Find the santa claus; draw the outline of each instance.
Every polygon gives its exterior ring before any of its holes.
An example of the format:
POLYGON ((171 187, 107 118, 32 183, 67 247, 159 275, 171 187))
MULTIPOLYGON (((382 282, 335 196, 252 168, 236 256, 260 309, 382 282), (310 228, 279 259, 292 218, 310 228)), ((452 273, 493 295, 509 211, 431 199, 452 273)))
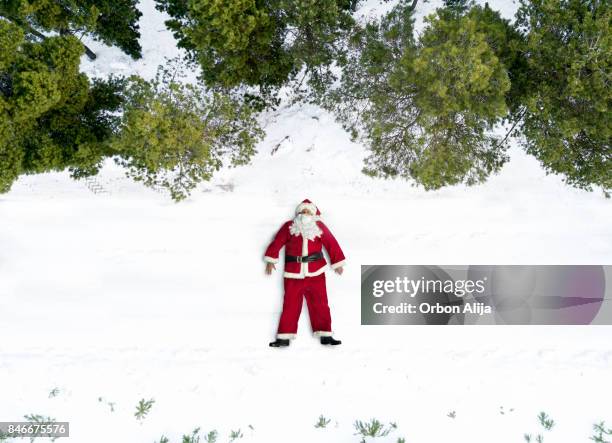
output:
POLYGON ((266 274, 270 275, 278 262, 280 249, 285 245, 284 286, 284 301, 275 341, 270 343, 270 347, 282 347, 289 346, 290 340, 296 338, 299 317, 301 312, 303 296, 306 298, 313 333, 320 338, 321 345, 339 345, 342 341, 334 339, 332 335, 330 311, 327 298, 325 276, 327 262, 322 251, 323 246, 327 251, 331 261, 331 268, 338 274, 342 274, 345 258, 340 246, 328 228, 321 220, 319 210, 308 198, 297 206, 295 218, 284 223, 266 250, 264 258, 266 265, 266 274))

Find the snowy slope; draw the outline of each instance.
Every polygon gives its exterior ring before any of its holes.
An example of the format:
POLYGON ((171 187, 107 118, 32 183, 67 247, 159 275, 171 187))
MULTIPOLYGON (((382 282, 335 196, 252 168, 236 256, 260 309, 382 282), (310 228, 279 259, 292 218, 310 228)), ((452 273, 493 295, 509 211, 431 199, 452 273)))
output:
MULTIPOLYGON (((397 423, 399 429, 378 441, 395 442, 402 436, 411 443, 523 441, 523 434, 538 432, 537 413, 547 411, 558 423, 545 437, 545 442, 587 442, 593 422, 611 419, 612 327, 476 327, 360 326, 360 264, 610 264, 612 253, 612 205, 599 194, 567 188, 558 177, 545 175, 535 160, 513 147, 511 163, 484 185, 425 192, 402 181, 378 181, 360 174, 365 147, 352 142, 330 115, 312 106, 293 106, 262 116, 267 134, 250 166, 224 170, 178 205, 167 197, 130 181, 110 162, 95 181, 104 193, 95 193, 63 172, 22 178, 0 200, 0 420, 18 420, 25 414, 36 413, 71 422, 72 443, 108 442, 151 443, 165 433, 173 443, 196 427, 220 430, 220 442, 227 442, 230 430, 241 428, 245 442, 357 442, 352 422, 373 417, 397 423), (263 275, 262 255, 267 242, 303 197, 317 203, 348 257, 344 275, 327 274, 335 334, 345 342, 337 349, 322 348, 310 335, 307 312, 301 317, 299 337, 288 350, 269 350, 281 305, 282 279, 263 275), (157 400, 142 424, 132 416, 140 398, 157 400), (326 429, 313 428, 320 413, 332 420, 326 429), (56 386, 60 391, 53 399, 47 396, 56 386)), ((150 77, 165 57, 179 53, 152 1, 144 1, 142 23, 144 59, 135 62, 113 50, 92 44, 100 55, 96 62, 82 61, 89 75, 136 72, 150 77)), ((390 5, 369 1, 362 8, 363 15, 379 13, 390 5)), ((514 10, 504 1, 504 11, 514 10)))

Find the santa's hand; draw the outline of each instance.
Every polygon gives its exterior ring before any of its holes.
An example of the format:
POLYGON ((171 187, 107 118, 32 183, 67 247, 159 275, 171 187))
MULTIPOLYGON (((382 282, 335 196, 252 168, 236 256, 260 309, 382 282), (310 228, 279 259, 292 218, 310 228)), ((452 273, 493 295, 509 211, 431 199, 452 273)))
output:
POLYGON ((335 272, 340 275, 343 273, 343 267, 339 267, 335 269, 335 272))
POLYGON ((265 272, 268 276, 269 275, 272 273, 272 270, 275 270, 275 266, 274 263, 267 263, 266 266, 265 272))

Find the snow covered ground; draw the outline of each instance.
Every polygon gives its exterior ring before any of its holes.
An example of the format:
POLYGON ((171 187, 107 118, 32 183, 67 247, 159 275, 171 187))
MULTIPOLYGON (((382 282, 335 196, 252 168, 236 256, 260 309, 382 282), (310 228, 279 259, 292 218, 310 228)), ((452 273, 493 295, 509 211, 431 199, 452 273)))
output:
MULTIPOLYGON (((18 420, 30 412, 71 422, 71 443, 117 442, 150 443, 165 435, 174 443, 197 427, 219 430, 219 442, 228 442, 230 430, 242 429, 244 442, 358 442, 352 422, 374 418, 397 424, 397 430, 375 441, 394 442, 402 436, 410 443, 471 442, 522 442, 524 434, 542 432, 535 415, 544 410, 556 421, 552 431, 544 432, 545 442, 570 443, 590 441, 592 423, 604 420, 612 427, 612 327, 360 326, 360 264, 612 264, 612 204, 599 193, 589 193, 566 187, 558 177, 545 175, 535 160, 514 146, 511 163, 484 185, 425 192, 400 181, 377 181, 360 174, 365 147, 351 142, 330 115, 313 106, 288 107, 263 117, 267 134, 250 166, 224 170, 178 205, 166 196, 131 182, 110 162, 95 181, 105 192, 93 193, 85 182, 73 182, 65 172, 21 178, 8 194, 0 195, 0 420, 18 420), (303 311, 298 338, 289 349, 270 350, 282 301, 281 275, 264 276, 262 254, 270 238, 303 198, 313 199, 344 249, 348 263, 343 276, 327 272, 334 331, 344 344, 334 349, 324 348, 310 335, 307 313, 303 311), (142 398, 156 401, 143 421, 134 419, 136 404, 142 398), (313 427, 320 414, 332 420, 324 430, 313 427)), ((165 55, 176 55, 174 43, 150 0, 142 3, 144 60, 134 62, 114 51, 97 46, 98 61, 82 63, 90 76, 114 72, 152 74, 165 55)))

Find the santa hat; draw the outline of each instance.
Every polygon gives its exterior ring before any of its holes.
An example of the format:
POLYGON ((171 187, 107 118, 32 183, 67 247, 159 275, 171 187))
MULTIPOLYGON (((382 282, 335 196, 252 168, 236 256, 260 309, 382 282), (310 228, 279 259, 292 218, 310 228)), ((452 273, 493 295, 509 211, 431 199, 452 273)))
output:
POLYGON ((298 214, 304 209, 308 209, 313 214, 317 216, 320 216, 321 214, 319 210, 314 203, 307 199, 305 199, 297 206, 296 210, 296 214, 298 214))

